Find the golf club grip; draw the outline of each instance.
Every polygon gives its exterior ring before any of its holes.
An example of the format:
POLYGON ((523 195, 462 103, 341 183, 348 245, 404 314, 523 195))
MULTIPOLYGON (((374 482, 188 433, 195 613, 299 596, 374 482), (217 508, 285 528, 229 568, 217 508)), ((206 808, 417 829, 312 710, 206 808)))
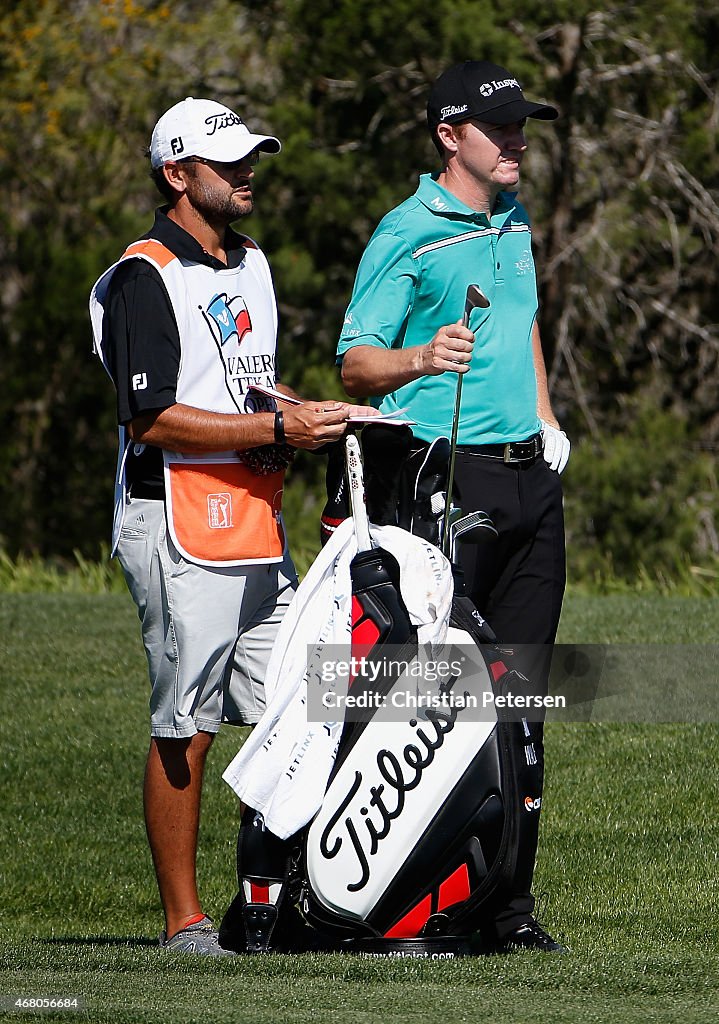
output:
POLYGON ((346 461, 351 507, 355 534, 359 551, 371 550, 372 546, 369 528, 369 522, 366 509, 361 456, 359 443, 357 437, 351 433, 346 439, 345 445, 346 455, 346 461))

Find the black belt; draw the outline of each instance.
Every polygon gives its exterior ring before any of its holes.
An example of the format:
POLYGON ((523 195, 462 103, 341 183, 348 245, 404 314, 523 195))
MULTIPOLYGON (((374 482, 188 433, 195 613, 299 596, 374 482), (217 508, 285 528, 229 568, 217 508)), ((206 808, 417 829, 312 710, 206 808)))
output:
POLYGON ((523 441, 519 441, 502 444, 472 445, 459 445, 457 450, 464 454, 473 455, 500 460, 506 464, 527 463, 534 462, 542 453, 544 445, 542 435, 538 433, 523 441))
POLYGON ((151 484, 140 482, 134 482, 129 486, 128 493, 128 497, 137 499, 164 500, 164 485, 161 483, 151 484))

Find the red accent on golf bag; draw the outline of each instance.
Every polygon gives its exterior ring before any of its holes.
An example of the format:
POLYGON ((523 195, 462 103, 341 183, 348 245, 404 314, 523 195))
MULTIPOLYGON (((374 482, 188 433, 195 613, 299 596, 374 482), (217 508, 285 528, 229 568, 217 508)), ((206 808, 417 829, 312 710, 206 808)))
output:
POLYGON ((364 607, 361 600, 353 594, 352 603, 351 655, 354 659, 363 655, 368 655, 381 637, 381 627, 375 622, 371 616, 372 609, 364 607))
POLYGON ((261 885, 250 882, 251 897, 249 902, 256 903, 270 903, 269 892, 269 885, 261 885))
POLYGON ((469 877, 468 864, 462 864, 439 886, 438 910, 443 910, 467 899, 471 892, 469 877))
POLYGON ((439 912, 468 899, 471 894, 468 865, 462 864, 440 884, 438 890, 425 897, 410 910, 401 920, 385 933, 385 938, 417 938, 427 923, 432 912, 439 912))
POLYGON ((385 938, 410 938, 418 936, 430 916, 432 899, 429 894, 417 904, 399 921, 385 933, 385 938))

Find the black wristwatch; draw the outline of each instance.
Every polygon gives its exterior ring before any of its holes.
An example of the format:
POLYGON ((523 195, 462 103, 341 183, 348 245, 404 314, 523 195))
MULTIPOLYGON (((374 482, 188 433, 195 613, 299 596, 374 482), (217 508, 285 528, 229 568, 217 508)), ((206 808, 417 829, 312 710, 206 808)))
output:
POLYGON ((284 419, 282 411, 275 411, 274 428, 274 439, 277 444, 286 444, 286 439, 284 427, 284 419))

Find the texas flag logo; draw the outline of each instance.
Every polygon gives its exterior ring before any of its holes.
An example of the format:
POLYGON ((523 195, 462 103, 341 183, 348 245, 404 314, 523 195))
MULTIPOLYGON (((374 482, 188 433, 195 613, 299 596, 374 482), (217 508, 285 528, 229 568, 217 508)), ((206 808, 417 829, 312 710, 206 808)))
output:
POLYGON ((223 293, 214 297, 207 308, 206 317, 218 332, 220 345, 223 346, 234 337, 239 345, 246 334, 252 331, 250 316, 243 298, 239 296, 228 299, 227 294, 223 293))

